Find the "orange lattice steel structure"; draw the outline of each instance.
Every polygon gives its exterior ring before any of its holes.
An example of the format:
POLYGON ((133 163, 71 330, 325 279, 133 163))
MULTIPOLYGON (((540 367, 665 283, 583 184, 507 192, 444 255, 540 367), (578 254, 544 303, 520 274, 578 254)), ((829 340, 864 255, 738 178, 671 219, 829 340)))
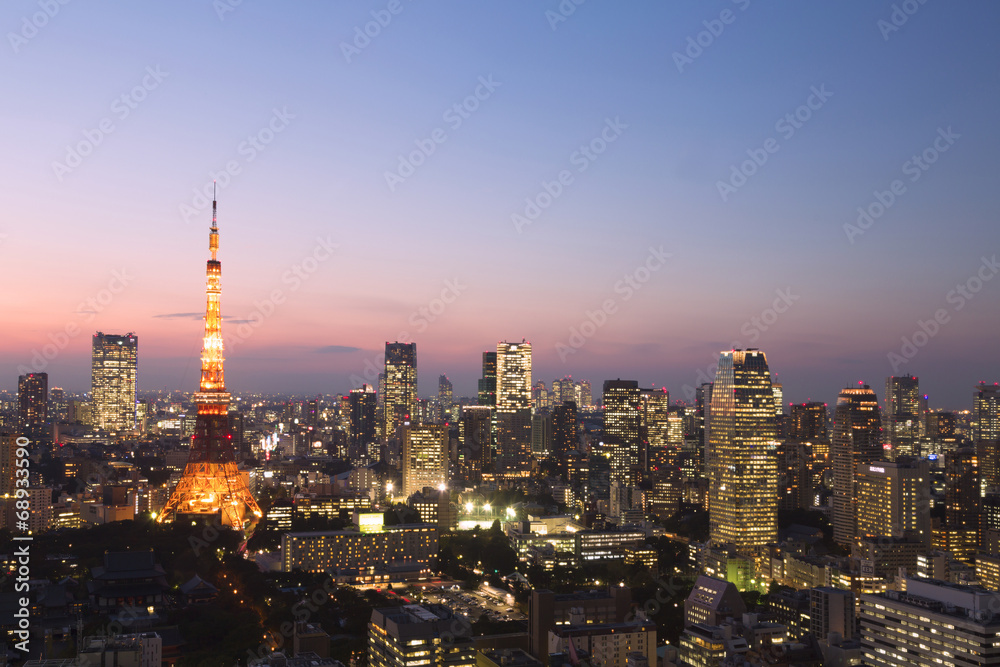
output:
POLYGON ((238 470, 227 410, 231 399, 225 388, 223 363, 223 340, 221 332, 221 263, 217 258, 219 239, 217 226, 216 203, 213 199, 213 212, 209 246, 212 257, 207 262, 207 303, 200 389, 192 398, 197 406, 196 426, 191 445, 190 455, 182 476, 158 518, 159 523, 187 518, 204 520, 217 517, 221 525, 251 534, 262 514, 238 470))

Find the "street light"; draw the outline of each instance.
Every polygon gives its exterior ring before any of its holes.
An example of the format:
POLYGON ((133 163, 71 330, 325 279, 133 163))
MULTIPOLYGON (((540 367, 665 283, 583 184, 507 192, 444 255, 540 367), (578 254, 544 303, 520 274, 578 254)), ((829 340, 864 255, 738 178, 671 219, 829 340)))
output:
POLYGON ((484 504, 483 508, 485 512, 490 512, 491 510, 491 506, 489 503, 485 503, 487 504, 484 504))
POLYGON ((472 513, 474 506, 472 502, 468 502, 464 505, 467 513, 472 513))

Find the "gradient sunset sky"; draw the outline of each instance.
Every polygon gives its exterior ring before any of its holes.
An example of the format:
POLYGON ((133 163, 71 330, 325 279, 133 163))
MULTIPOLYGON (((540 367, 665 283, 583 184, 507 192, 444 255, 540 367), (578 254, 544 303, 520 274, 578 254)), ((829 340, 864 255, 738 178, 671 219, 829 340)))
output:
POLYGON ((344 393, 389 342, 408 334, 417 343, 420 394, 436 393, 438 374, 448 373, 458 395, 473 395, 482 352, 502 341, 527 339, 534 345, 534 378, 549 381, 567 374, 594 382, 620 377, 667 388, 680 399, 731 345, 763 348, 788 400, 835 400, 840 387, 867 380, 882 397, 890 359, 936 312, 943 322, 894 374, 916 373, 932 407, 967 408, 976 382, 1000 380, 996 344, 1000 303, 998 202, 1000 9, 996 2, 830 2, 739 0, 573 4, 570 0, 525 3, 398 1, 277 3, 263 0, 59 5, 54 15, 40 18, 45 1, 9 0, 0 7, 0 69, 3 73, 0 252, 4 280, 1 388, 15 389, 19 366, 48 371, 51 385, 89 391, 91 334, 135 332, 139 337, 139 390, 197 388, 210 208, 198 194, 231 162, 240 173, 220 180, 219 207, 226 335, 251 332, 227 352, 227 386, 234 392, 344 393), (615 312, 563 361, 556 348, 609 299, 615 312), (651 247, 671 255, 628 299, 618 282, 648 261, 651 247), (436 148, 402 182, 385 176, 428 139, 436 148), (734 191, 719 193, 736 165, 766 153, 766 161, 734 191), (895 201, 857 235, 844 230, 879 199, 895 201), (516 230, 512 215, 525 213, 527 198, 548 204, 532 222, 516 230), (590 159, 577 152, 603 134, 612 140, 590 159), (538 196, 565 171, 568 181, 553 200, 538 196), (767 314, 780 290, 791 304, 776 319, 767 314), (951 292, 970 281, 982 288, 968 299, 951 292), (923 169, 909 161, 927 151, 937 160, 923 169), (458 295, 441 310, 433 302, 447 289, 458 295), (438 310, 431 322, 419 308, 438 310))

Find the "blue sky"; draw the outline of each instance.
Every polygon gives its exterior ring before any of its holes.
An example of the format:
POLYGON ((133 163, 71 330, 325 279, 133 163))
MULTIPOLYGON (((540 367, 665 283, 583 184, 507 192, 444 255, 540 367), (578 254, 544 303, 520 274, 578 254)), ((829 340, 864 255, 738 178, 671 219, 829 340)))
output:
POLYGON ((993 3, 894 3, 874 2, 585 2, 557 23, 560 3, 360 2, 283 4, 253 0, 97 7, 69 1, 31 33, 46 3, 15 0, 0 7, 0 67, 10 92, 0 102, 5 215, 0 260, 8 285, 1 361, 8 386, 54 334, 75 323, 82 331, 44 363, 53 384, 81 390, 88 386, 89 331, 139 333, 142 389, 194 387, 201 325, 197 317, 162 317, 202 311, 208 215, 194 194, 230 163, 239 170, 219 192, 225 310, 234 333, 242 319, 254 323, 228 353, 231 390, 344 392, 386 341, 407 333, 417 342, 423 394, 448 372, 459 394, 472 394, 481 351, 524 336, 535 345, 535 377, 632 378, 682 394, 719 351, 736 343, 764 348, 790 400, 833 400, 840 388, 863 378, 879 390, 892 371, 916 373, 935 407, 968 407, 974 382, 999 379, 994 343, 1000 280, 988 281, 958 310, 948 294, 974 277, 1000 248, 997 226, 998 7, 993 3), (672 255, 628 299, 614 287, 646 262, 652 246, 672 255), (519 234, 512 221, 562 173, 572 179, 519 234), (563 360, 558 349, 609 298, 615 312, 563 360), (900 196, 860 234, 844 231, 898 179, 900 196), (903 344, 942 308, 948 318, 909 359, 903 344), (124 269, 128 284, 97 310, 78 307, 124 269), (723 199, 719 184, 762 150, 768 159, 723 199), (385 178, 422 143, 435 149, 391 189, 385 178), (764 331, 752 318, 767 322, 779 289, 797 297, 764 331), (345 45, 381 15, 378 34, 345 57, 345 45), (577 151, 600 138, 610 122, 619 129, 592 160, 577 151), (448 280, 460 288, 431 320, 420 314, 447 290, 448 280), (937 160, 925 170, 904 171, 907 161, 929 149, 937 160), (67 172, 67 153, 82 144, 89 153, 67 172), (796 113, 809 117, 790 133, 782 119, 796 113), (456 126, 454 105, 474 106, 456 126), (265 303, 277 290, 282 300, 269 310, 265 303))

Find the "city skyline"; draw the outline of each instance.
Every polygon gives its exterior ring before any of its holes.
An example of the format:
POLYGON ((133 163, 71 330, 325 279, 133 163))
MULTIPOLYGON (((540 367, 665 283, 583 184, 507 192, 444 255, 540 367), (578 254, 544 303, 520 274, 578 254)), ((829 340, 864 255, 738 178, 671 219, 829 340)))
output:
MULTIPOLYGON (((788 402, 835 401, 838 391, 861 380, 879 389, 888 375, 917 375, 932 408, 969 409, 975 383, 1000 380, 1000 366, 988 353, 999 294, 991 184, 998 48, 987 29, 998 8, 982 2, 947 10, 929 3, 891 29, 891 4, 778 9, 742 1, 716 5, 644 6, 638 15, 588 3, 563 17, 557 5, 513 8, 403 5, 366 45, 357 35, 385 5, 325 7, 292 15, 270 7, 128 8, 112 16, 65 6, 29 38, 9 41, 9 70, 20 99, 5 107, 11 158, 3 169, 13 223, 0 227, 0 256, 11 273, 37 276, 9 294, 0 364, 8 391, 25 371, 47 372, 52 385, 83 392, 88 384, 90 334, 134 332, 143 338, 138 391, 191 388, 198 376, 199 253, 216 176, 225 234, 227 364, 234 392, 347 393, 371 363, 382 366, 382 346, 406 333, 418 346, 425 377, 449 374, 457 396, 474 396, 481 354, 503 339, 532 341, 534 378, 633 379, 683 399, 733 343, 766 351, 788 402), (132 26, 154 20, 162 29, 138 41, 132 26), (116 47, 78 50, 80 34, 116 47), (32 363, 50 344, 55 357, 32 363)), ((5 5, 0 20, 16 36, 38 7, 33 2, 5 5)))

